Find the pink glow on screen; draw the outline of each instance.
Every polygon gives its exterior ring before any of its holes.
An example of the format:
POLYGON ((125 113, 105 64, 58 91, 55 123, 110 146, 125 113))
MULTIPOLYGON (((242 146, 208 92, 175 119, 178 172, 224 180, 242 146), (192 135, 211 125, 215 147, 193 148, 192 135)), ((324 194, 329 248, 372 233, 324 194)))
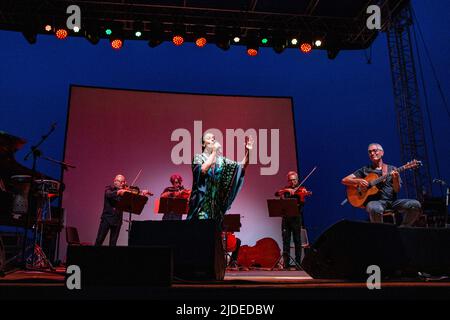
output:
MULTIPOLYGON (((111 184, 115 174, 124 174, 129 184, 142 168, 142 173, 136 183, 141 189, 147 189, 155 194, 148 202, 141 215, 133 215, 132 220, 160 220, 162 215, 154 213, 155 201, 164 189, 170 185, 170 176, 176 172, 183 177, 183 185, 190 189, 193 182, 190 163, 174 164, 172 150, 181 142, 170 140, 174 132, 189 132, 191 140, 183 140, 184 145, 189 145, 191 149, 180 155, 192 160, 195 144, 200 145, 201 134, 197 137, 194 132, 194 121, 198 132, 200 123, 203 133, 211 128, 217 128, 224 136, 222 143, 225 157, 231 150, 227 148, 226 129, 256 129, 256 157, 247 169, 243 187, 228 213, 241 214, 242 229, 236 235, 242 240, 242 244, 254 245, 257 240, 266 237, 275 238, 281 249, 281 218, 268 217, 267 199, 274 198, 274 192, 286 184, 286 172, 297 169, 295 137, 291 102, 290 98, 244 97, 145 92, 124 90, 78 87, 74 86, 71 90, 65 156, 64 160, 78 167, 64 173, 65 192, 62 205, 66 210, 66 225, 77 227, 82 242, 94 242, 98 229, 103 203, 104 186, 111 184), (267 157, 259 156, 264 139, 260 133, 267 132, 267 157), (269 157, 275 153, 275 148, 279 149, 278 163, 267 164, 269 157), (270 134, 279 129, 279 145, 270 134)), ((124 222, 117 245, 126 245, 128 224, 124 222)), ((65 257, 65 241, 61 241, 61 254, 65 257)), ((240 154, 235 145, 235 154, 240 154)), ((124 219, 130 218, 125 212, 124 219)))

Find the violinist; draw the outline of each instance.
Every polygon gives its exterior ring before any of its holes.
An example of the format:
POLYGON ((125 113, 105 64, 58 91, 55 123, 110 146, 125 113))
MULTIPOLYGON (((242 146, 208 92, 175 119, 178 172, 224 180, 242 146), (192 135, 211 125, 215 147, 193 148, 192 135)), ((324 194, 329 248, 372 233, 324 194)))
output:
POLYGON ((302 247, 301 249, 301 233, 303 209, 305 196, 311 194, 305 188, 300 186, 298 175, 294 170, 287 173, 288 185, 276 192, 275 195, 282 199, 287 198, 297 198, 300 215, 292 217, 286 216, 282 218, 282 230, 283 252, 284 269, 289 269, 291 233, 293 237, 295 249, 295 261, 299 266, 301 262, 302 247))
POLYGON ((119 174, 113 179, 113 185, 110 185, 105 188, 104 197, 104 204, 99 227, 95 243, 96 246, 101 246, 109 231, 110 232, 109 245, 112 246, 116 246, 122 223, 123 215, 123 211, 115 207, 125 192, 131 192, 135 193, 137 192, 142 195, 152 195, 148 190, 139 191, 137 188, 131 188, 126 185, 126 180, 124 176, 119 174))
MULTIPOLYGON (((173 174, 170 178, 170 183, 173 185, 165 188, 160 197, 163 198, 182 198, 187 199, 190 195, 190 190, 184 188, 183 184, 182 186, 183 178, 178 174, 173 174)), ((175 213, 169 213, 164 213, 162 220, 182 220, 182 215, 175 213)))

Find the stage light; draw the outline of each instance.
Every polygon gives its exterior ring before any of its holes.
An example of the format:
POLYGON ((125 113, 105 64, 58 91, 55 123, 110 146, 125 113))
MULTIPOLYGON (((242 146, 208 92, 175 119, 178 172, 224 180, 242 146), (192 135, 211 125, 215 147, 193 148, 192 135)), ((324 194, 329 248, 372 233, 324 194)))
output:
POLYGON ((207 43, 207 42, 206 38, 202 37, 200 38, 198 38, 195 42, 198 47, 204 47, 207 43))
POLYGON ((236 36, 233 38, 234 43, 239 43, 240 41, 240 37, 236 36))
POLYGON ((117 39, 111 39, 110 43, 112 48, 116 50, 118 50, 122 48, 123 44, 123 40, 121 39, 115 38, 117 39))
POLYGON ((163 26, 160 22, 156 21, 153 21, 150 26, 149 40, 148 45, 153 48, 161 44, 164 40, 164 30, 163 26))
POLYGON ((180 35, 176 35, 174 36, 173 36, 172 40, 173 44, 177 46, 181 46, 184 42, 184 38, 180 35))
POLYGON ((76 34, 77 33, 80 31, 80 27, 76 26, 74 26, 73 30, 76 34))
POLYGON ((196 25, 192 26, 192 33, 194 41, 197 47, 204 47, 208 43, 206 31, 204 26, 200 25, 196 25))
POLYGON ((262 38, 261 41, 262 44, 266 45, 268 42, 268 38, 262 38))
POLYGON ((44 29, 46 29, 44 30, 48 32, 52 31, 52 26, 48 24, 46 25, 45 25, 44 29))
POLYGON ((56 30, 56 31, 55 35, 58 39, 63 40, 67 38, 68 34, 67 30, 61 28, 61 29, 56 30))
POLYGON ((134 34, 136 38, 140 38, 143 34, 145 30, 145 27, 144 22, 140 21, 135 21, 133 25, 135 31, 134 34))
POLYGON ((249 56, 253 56, 252 57, 257 55, 258 53, 258 49, 256 48, 252 48, 248 47, 247 49, 247 53, 249 56))
POLYGON ((292 38, 291 40, 291 44, 294 45, 294 46, 298 44, 298 39, 296 38, 292 38))
POLYGON ((84 29, 84 34, 86 38, 91 44, 95 45, 100 41, 100 37, 101 31, 99 26, 94 22, 89 22, 91 23, 86 22, 85 21, 83 31, 84 29))
POLYGON ((310 53, 312 51, 312 47, 310 43, 304 42, 300 45, 300 50, 304 53, 310 53))
POLYGON ((109 36, 112 35, 112 29, 108 28, 105 30, 105 34, 109 36))
POLYGON ((322 41, 318 39, 318 41, 317 39, 314 43, 316 47, 320 47, 322 45, 322 41))
POLYGON ((224 51, 229 50, 230 46, 230 29, 226 27, 220 26, 219 25, 216 29, 215 34, 215 41, 217 46, 224 51))

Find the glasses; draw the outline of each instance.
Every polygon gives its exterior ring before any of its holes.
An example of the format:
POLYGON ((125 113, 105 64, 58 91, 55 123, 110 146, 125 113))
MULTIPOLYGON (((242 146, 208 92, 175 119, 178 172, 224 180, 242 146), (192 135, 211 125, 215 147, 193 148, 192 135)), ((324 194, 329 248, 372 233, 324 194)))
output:
POLYGON ((381 150, 379 149, 371 149, 373 150, 368 150, 368 154, 377 153, 379 153, 377 152, 381 150))

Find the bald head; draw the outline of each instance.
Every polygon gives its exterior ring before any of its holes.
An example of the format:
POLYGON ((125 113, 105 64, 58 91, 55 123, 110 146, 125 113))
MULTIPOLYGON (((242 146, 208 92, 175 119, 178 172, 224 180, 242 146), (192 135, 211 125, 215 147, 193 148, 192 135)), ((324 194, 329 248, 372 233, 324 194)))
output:
POLYGON ((124 184, 125 186, 126 181, 125 176, 124 176, 120 174, 116 175, 113 181, 115 187, 120 188, 122 188, 124 184))

